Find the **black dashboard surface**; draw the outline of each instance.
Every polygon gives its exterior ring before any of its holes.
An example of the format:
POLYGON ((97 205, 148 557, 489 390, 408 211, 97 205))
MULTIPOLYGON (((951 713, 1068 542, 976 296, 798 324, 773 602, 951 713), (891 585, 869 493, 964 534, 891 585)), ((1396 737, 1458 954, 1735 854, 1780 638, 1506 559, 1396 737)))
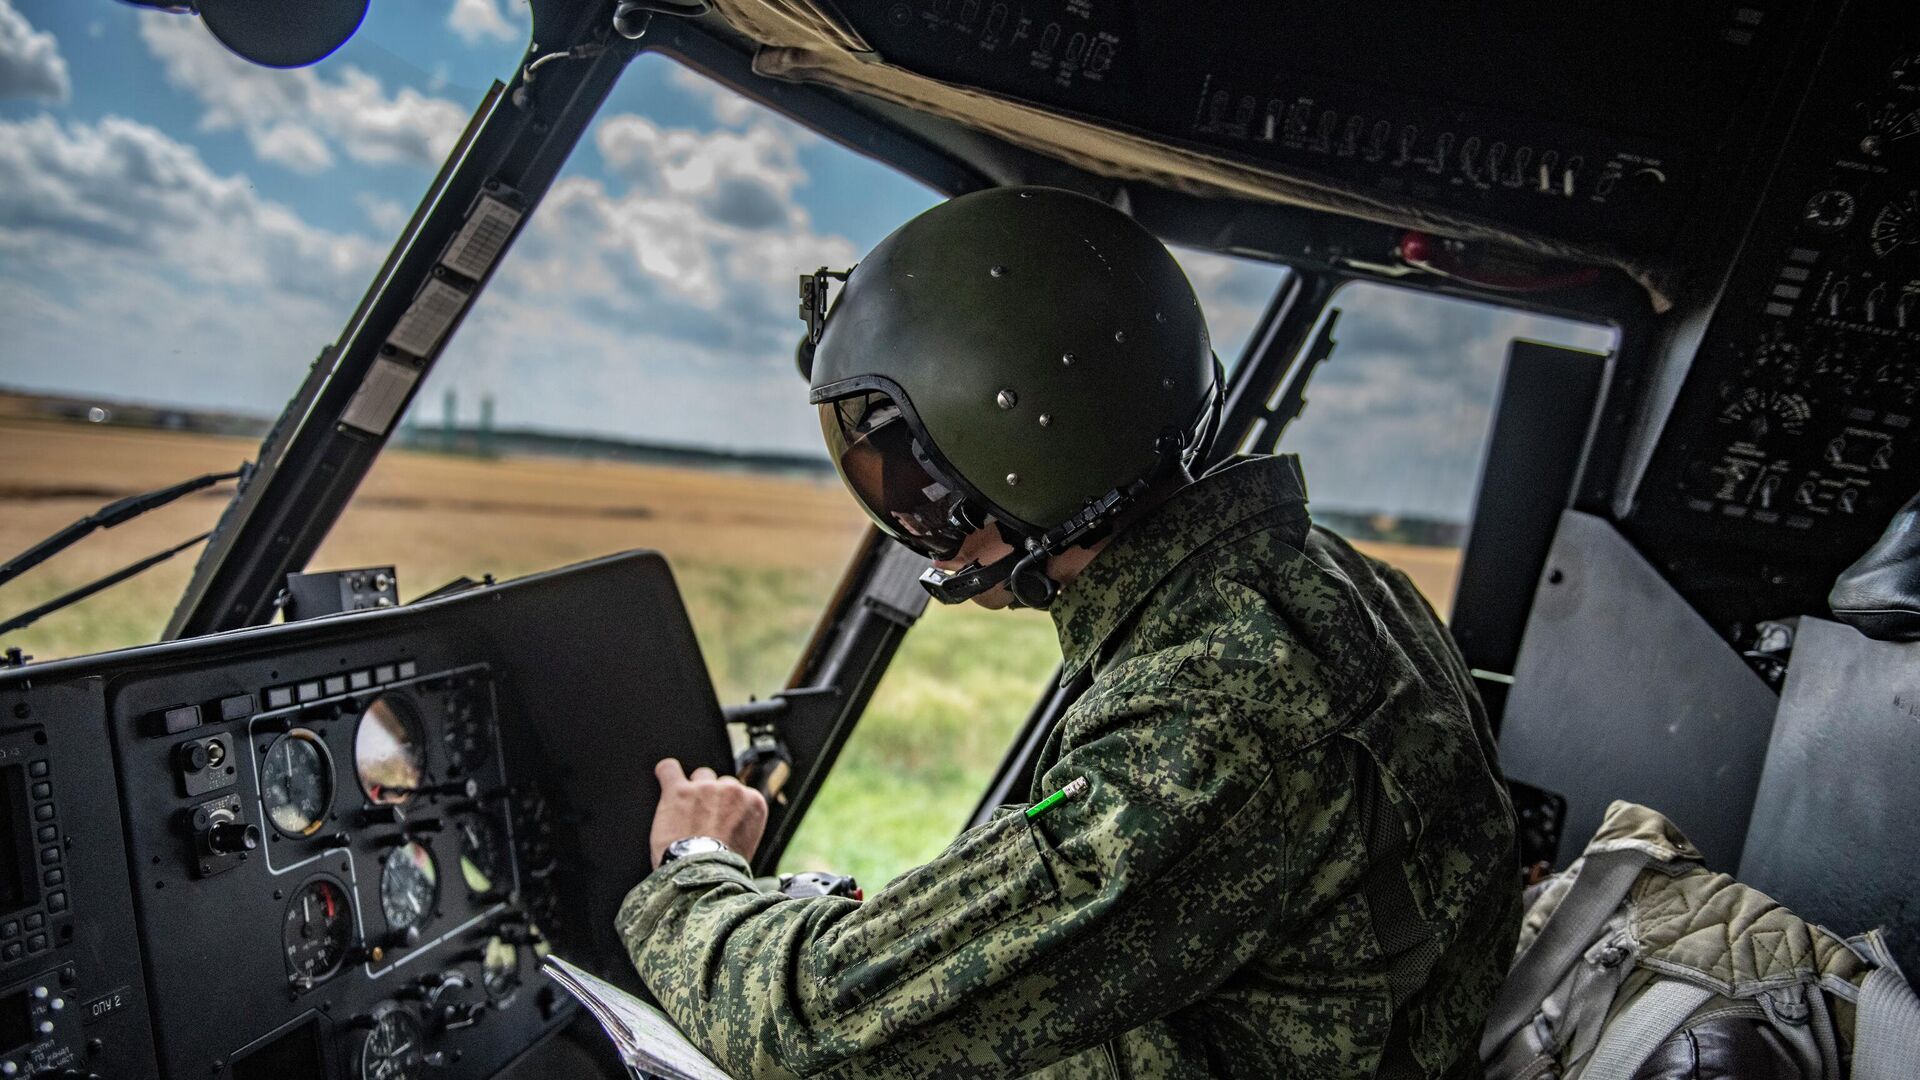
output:
POLYGON ((31 911, 43 945, 16 959, 0 944, 0 1010, 17 996, 51 1027, 0 1053, 13 1075, 45 1075, 79 1062, 103 1076, 296 1080, 490 1076, 569 1018, 573 1009, 537 968, 549 948, 629 987, 636 983, 612 925, 620 899, 648 870, 647 839, 659 756, 724 767, 730 757, 721 713, 671 575, 659 555, 635 552, 402 608, 236 632, 22 669, 0 677, 0 708, 33 722, 0 734, 0 786, 13 845, 0 847, 0 932, 31 911), (4 752, 18 743, 22 771, 51 758, 53 792, 40 772, 13 779, 4 752), (41 884, 55 867, 71 875, 58 886, 41 884), (32 829, 61 840, 38 846, 32 829))

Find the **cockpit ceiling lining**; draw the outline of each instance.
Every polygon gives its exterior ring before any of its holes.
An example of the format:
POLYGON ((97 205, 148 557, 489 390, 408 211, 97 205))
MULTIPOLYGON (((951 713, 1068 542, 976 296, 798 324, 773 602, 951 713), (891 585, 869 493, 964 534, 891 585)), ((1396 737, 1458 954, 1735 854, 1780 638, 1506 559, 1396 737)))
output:
POLYGON ((885 62, 854 30, 810 0, 715 0, 715 8, 730 25, 760 46, 752 63, 756 74, 788 81, 813 83, 881 99, 972 127, 1013 144, 1051 156, 1092 174, 1200 195, 1224 195, 1308 208, 1457 238, 1501 243, 1563 259, 1618 266, 1646 287, 1656 312, 1669 308, 1669 276, 1603 247, 1578 245, 1397 201, 1322 178, 1309 178, 1206 154, 1068 116, 983 91, 930 78, 885 62))

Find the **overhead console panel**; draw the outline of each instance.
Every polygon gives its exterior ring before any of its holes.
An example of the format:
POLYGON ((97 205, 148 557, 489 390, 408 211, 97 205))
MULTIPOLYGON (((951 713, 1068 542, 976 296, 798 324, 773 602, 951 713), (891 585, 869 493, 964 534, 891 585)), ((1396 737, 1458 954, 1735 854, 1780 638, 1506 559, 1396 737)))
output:
MULTIPOLYGON (((1691 199, 1744 164, 1750 132, 1773 95, 1784 60, 1804 30, 1807 4, 1793 0, 1692 4, 1637 0, 1591 5, 1522 3, 1410 4, 1372 0, 1333 4, 1261 4, 1135 0, 912 0, 843 6, 814 24, 772 18, 759 0, 722 0, 728 18, 776 48, 760 58, 763 71, 848 85, 970 121, 994 120, 980 93, 1148 139, 1167 152, 1108 141, 1120 170, 1145 166, 1212 182, 1205 159, 1268 172, 1284 181, 1240 193, 1347 209, 1371 204, 1389 221, 1477 221, 1552 246, 1660 262, 1691 199), (830 57, 837 36, 847 63, 830 57)), ((1036 123, 1024 135, 1082 156, 1100 150, 1036 123)))
POLYGON ((722 767, 730 756, 720 712, 672 579, 658 556, 637 553, 405 608, 344 615, 22 669, 0 678, 0 705, 21 724, 0 733, 0 840, 0 935, 0 1073, 214 1080, 389 1080, 489 1078, 572 1015, 570 1001, 538 973, 549 947, 617 982, 635 983, 612 923, 621 896, 647 872, 653 762, 664 755, 722 767))
POLYGON ((969 85, 1300 172, 1332 177, 1387 198, 1439 205, 1576 239, 1617 239, 1643 252, 1658 244, 1749 88, 1787 4, 1684 4, 1647 0, 1585 6, 1502 3, 1473 4, 1188 2, 901 0, 852 8, 851 23, 886 60, 939 79, 969 85))

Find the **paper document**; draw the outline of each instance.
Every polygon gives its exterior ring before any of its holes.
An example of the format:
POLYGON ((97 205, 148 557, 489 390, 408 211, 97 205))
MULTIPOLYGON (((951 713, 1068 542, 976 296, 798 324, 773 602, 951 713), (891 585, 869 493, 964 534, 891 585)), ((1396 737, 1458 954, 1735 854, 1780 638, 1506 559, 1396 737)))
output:
POLYGON ((546 974, 578 998, 603 1026, 620 1057, 636 1080, 732 1080, 729 1076, 692 1044, 662 1011, 614 985, 557 956, 549 955, 542 966, 546 974))

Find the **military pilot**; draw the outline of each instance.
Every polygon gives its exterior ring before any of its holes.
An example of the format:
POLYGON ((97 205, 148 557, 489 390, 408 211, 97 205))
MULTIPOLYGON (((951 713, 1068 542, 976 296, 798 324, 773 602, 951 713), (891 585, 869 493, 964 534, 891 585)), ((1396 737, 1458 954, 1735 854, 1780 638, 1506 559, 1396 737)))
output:
POLYGON ((1010 806, 868 899, 790 899, 755 890, 746 861, 760 839, 765 803, 738 782, 666 761, 651 841, 658 869, 627 896, 618 924, 639 974, 677 1022, 735 1076, 1444 1077, 1472 1075, 1483 1014, 1512 953, 1519 904, 1513 819, 1485 716, 1456 648, 1407 578, 1310 523, 1294 458, 1246 459, 1192 481, 1188 469, 1217 424, 1220 376, 1194 292, 1167 249, 1124 214, 1094 199, 1047 188, 1002 188, 961 197, 926 212, 886 238, 848 278, 829 314, 816 298, 810 322, 812 397, 845 482, 882 530, 934 561, 924 581, 939 600, 1047 607, 1057 627, 1066 679, 1088 682, 1040 751, 1029 798, 1071 792, 1035 816, 1010 806))

